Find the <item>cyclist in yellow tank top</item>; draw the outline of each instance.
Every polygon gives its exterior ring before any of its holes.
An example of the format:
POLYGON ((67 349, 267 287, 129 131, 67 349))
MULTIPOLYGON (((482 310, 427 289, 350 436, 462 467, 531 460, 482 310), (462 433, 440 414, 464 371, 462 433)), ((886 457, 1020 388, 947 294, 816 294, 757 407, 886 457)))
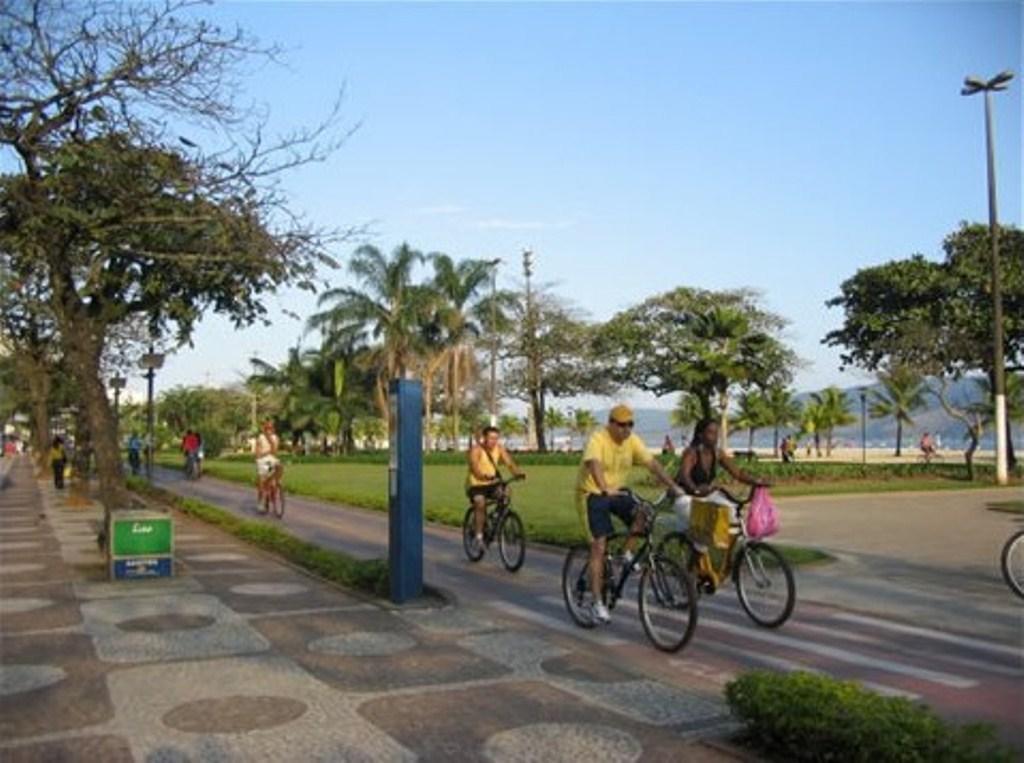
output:
POLYGON ((483 534, 486 516, 486 503, 488 499, 496 498, 499 485, 498 465, 505 464, 515 476, 525 476, 508 452, 499 441, 500 433, 497 427, 488 426, 483 429, 481 438, 474 441, 467 456, 468 470, 466 481, 466 491, 474 509, 474 518, 475 540, 477 544, 483 545, 483 534))

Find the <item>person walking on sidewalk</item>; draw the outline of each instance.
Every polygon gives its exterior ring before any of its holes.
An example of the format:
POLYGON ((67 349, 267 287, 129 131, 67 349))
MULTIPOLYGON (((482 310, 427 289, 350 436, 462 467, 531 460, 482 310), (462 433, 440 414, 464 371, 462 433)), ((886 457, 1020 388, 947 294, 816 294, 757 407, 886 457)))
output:
POLYGON ((53 471, 54 487, 59 490, 64 488, 64 475, 67 458, 67 456, 62 439, 57 435, 53 440, 50 453, 50 460, 53 471))

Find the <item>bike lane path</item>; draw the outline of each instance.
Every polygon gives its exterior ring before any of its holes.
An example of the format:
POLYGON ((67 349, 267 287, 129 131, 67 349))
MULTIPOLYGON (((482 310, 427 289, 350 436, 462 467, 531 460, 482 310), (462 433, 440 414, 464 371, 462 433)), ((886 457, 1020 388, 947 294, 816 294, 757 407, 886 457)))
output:
MULTIPOLYGON (((950 618, 950 602, 956 600, 957 579, 929 570, 930 588, 921 574, 902 586, 898 560, 873 561, 841 551, 839 563, 796 570, 798 601, 793 618, 777 631, 755 627, 742 613, 731 586, 703 601, 696 635, 685 651, 669 658, 653 649, 640 629, 632 590, 619 604, 612 627, 592 630, 576 628, 566 614, 559 590, 563 554, 557 550, 529 546, 524 569, 513 576, 503 571, 492 547, 482 563, 470 564, 463 555, 459 531, 430 524, 425 529, 425 579, 456 594, 460 601, 486 605, 493 612, 510 616, 574 642, 604 650, 614 662, 685 688, 719 687, 744 670, 763 668, 782 671, 809 670, 860 681, 879 692, 925 700, 941 713, 958 720, 988 720, 999 725, 1006 739, 1024 749, 1024 734, 1018 721, 1024 714, 1024 656, 1020 637, 1024 614, 994 586, 980 594, 972 590, 965 610, 950 618)), ((364 557, 386 556, 387 514, 290 496, 284 523, 289 531, 308 540, 364 557)), ((160 470, 162 486, 203 499, 249 518, 256 518, 254 492, 236 484, 205 478, 199 483, 184 483, 176 473, 160 470)))

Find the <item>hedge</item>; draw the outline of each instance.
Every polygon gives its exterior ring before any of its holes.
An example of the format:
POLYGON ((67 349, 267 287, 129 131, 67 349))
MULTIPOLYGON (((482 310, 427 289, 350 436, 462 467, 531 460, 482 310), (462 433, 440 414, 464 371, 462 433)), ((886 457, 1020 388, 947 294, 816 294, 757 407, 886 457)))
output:
POLYGON ((837 680, 827 676, 802 672, 782 674, 757 671, 743 675, 726 685, 726 698, 733 713, 744 725, 739 741, 759 753, 779 761, 833 761, 837 763, 1001 763, 1017 760, 1015 751, 1001 744, 990 724, 953 725, 943 720, 926 706, 898 697, 884 697, 865 689, 855 682, 837 680))
POLYGON ((324 549, 295 537, 274 526, 241 518, 232 513, 195 499, 181 497, 151 485, 141 478, 128 477, 128 485, 132 490, 168 503, 188 515, 220 528, 241 539, 263 549, 279 555, 289 561, 327 580, 380 597, 386 597, 389 592, 389 575, 387 562, 379 559, 360 560, 343 553, 324 549))

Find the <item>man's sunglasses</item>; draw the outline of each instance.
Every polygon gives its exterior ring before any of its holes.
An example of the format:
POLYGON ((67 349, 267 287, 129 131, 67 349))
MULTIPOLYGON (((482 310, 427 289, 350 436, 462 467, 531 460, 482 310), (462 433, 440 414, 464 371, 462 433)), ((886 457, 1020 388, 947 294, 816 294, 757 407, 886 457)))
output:
POLYGON ((616 421, 615 423, 620 426, 622 427, 629 428, 633 428, 635 422, 631 421, 625 422, 620 422, 616 421))

